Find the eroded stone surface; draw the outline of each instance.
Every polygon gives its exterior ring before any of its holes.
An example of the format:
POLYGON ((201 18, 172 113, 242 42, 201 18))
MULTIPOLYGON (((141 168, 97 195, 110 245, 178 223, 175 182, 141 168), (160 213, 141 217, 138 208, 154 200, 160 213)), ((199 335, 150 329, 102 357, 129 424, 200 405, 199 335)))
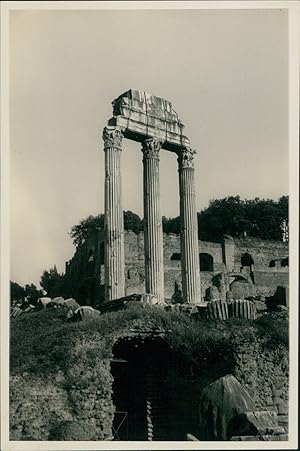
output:
POLYGON ((277 419, 271 412, 267 411, 254 411, 252 412, 247 412, 240 414, 234 418, 231 422, 229 426, 229 435, 247 435, 245 436, 252 435, 277 434, 285 433, 284 429, 278 426, 277 419))
POLYGON ((234 376, 229 374, 208 385, 201 393, 199 404, 199 422, 201 438, 209 440, 228 440, 229 436, 228 426, 231 420, 236 416, 242 413, 256 411, 255 403, 246 390, 242 386, 234 376))
POLYGON ((124 131, 124 136, 135 141, 142 142, 147 137, 152 137, 160 139, 164 142, 163 148, 175 152, 179 149, 190 146, 189 140, 183 133, 184 126, 172 106, 171 102, 159 97, 151 95, 143 91, 130 89, 113 101, 113 116, 109 121, 109 126, 120 126, 124 131))

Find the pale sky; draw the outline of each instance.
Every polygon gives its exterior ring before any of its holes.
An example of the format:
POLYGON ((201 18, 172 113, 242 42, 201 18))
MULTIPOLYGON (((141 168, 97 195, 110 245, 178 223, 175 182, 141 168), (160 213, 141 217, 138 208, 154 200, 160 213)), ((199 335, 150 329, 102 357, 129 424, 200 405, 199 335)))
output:
MULTIPOLYGON (((195 169, 198 211, 207 206, 210 199, 239 194, 242 198, 265 197, 276 199, 288 193, 288 43, 287 11, 282 10, 254 10, 82 11, 20 11, 10 11, 10 59, 11 223, 11 279, 21 284, 38 283, 43 270, 57 265, 59 271, 64 271, 65 261, 71 258, 75 250, 68 234, 72 226, 87 216, 102 213, 104 206, 104 156, 102 140, 102 129, 112 115, 111 101, 130 88, 143 90, 171 101, 175 110, 186 126, 185 133, 197 151, 195 169)), ((125 140, 122 156, 123 209, 135 211, 142 217, 142 154, 137 143, 125 140)), ((161 152, 161 197, 162 215, 177 216, 179 212, 178 178, 175 154, 161 152)))

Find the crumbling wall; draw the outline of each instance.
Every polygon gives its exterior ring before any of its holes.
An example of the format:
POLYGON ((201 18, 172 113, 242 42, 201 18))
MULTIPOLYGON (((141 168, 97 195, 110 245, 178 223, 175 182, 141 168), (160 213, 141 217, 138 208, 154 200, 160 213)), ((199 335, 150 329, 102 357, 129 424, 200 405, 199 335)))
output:
MULTIPOLYGON (((215 285, 214 276, 223 272, 239 274, 246 277, 250 283, 242 284, 240 280, 229 282, 235 284, 235 297, 240 298, 257 295, 274 296, 278 287, 287 287, 289 274, 288 261, 288 243, 273 241, 266 241, 255 238, 233 239, 227 237, 220 243, 199 241, 199 254, 207 254, 213 258, 213 267, 211 271, 201 270, 201 284, 202 298, 204 298, 209 287, 215 285), (250 255, 254 263, 250 266, 242 266, 241 258, 246 253, 250 255), (286 260, 285 265, 281 265, 281 260, 286 260)), ((73 297, 80 302, 85 296, 85 304, 89 298, 93 298, 92 305, 96 305, 99 301, 103 301, 104 289, 104 265, 100 255, 103 245, 104 235, 103 231, 99 231, 94 234, 80 247, 76 251, 75 256, 66 264, 66 284, 69 290, 68 295, 73 297), (95 257, 92 281, 89 273, 88 258, 90 251, 95 257)), ((142 232, 137 234, 131 231, 124 231, 125 259, 125 289, 126 295, 145 292, 144 236, 142 232)), ((164 282, 165 300, 180 299, 181 287, 180 236, 173 234, 164 234, 164 282)))
POLYGON ((258 340, 252 343, 248 342, 238 345, 234 354, 234 368, 233 373, 254 400, 258 410, 273 410, 279 415, 288 415, 288 400, 289 378, 288 349, 280 345, 271 349, 267 347, 264 340, 258 340))
MULTIPOLYGON (((254 261, 254 268, 268 268, 271 261, 278 258, 286 258, 288 255, 288 243, 279 241, 268 240, 264 240, 257 238, 248 237, 243 239, 234 239, 235 249, 234 262, 236 269, 240 269, 241 265, 241 258, 243 254, 248 253, 251 255, 254 261)), ((288 267, 282 270, 288 272, 288 267)), ((275 271, 275 268, 270 268, 271 271, 275 271)))
POLYGON ((265 296, 273 296, 275 293, 278 287, 287 287, 289 283, 289 276, 288 272, 275 272, 257 271, 253 272, 255 284, 257 288, 258 293, 265 296))

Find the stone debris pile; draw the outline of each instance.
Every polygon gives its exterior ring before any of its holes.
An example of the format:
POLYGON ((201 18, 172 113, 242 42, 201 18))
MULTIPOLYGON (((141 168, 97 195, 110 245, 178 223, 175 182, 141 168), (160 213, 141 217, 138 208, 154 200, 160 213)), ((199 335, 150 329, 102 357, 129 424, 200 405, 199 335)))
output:
POLYGON ((62 297, 56 297, 51 299, 50 297, 43 297, 38 299, 35 305, 29 303, 27 299, 21 300, 11 308, 10 315, 11 318, 18 318, 21 314, 28 313, 45 309, 45 308, 50 309, 56 309, 75 310, 79 308, 80 306, 75 299, 71 298, 65 299, 62 297))
POLYGON ((253 320, 257 318, 257 313, 255 303, 245 299, 240 299, 236 300, 232 300, 226 301, 216 300, 209 302, 204 302, 197 304, 188 303, 180 304, 171 304, 166 306, 165 309, 171 311, 172 310, 187 314, 195 319, 224 320, 231 318, 236 318, 253 320))

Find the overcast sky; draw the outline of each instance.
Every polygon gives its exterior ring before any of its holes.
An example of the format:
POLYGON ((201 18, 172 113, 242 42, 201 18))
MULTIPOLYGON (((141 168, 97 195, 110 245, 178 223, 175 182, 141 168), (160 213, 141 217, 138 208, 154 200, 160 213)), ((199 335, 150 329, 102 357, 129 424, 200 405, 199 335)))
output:
MULTIPOLYGON (((195 169, 198 211, 207 206, 210 199, 239 194, 243 198, 263 197, 276 199, 288 193, 288 42, 287 12, 283 10, 262 10, 88 11, 10 11, 10 44, 11 210, 11 279, 21 284, 38 283, 43 270, 57 265, 59 271, 64 271, 64 262, 72 257, 74 249, 68 233, 72 226, 88 215, 102 213, 104 206, 104 155, 101 134, 112 113, 111 101, 130 88, 142 90, 169 100, 185 125, 185 133, 197 151, 195 169)), ((123 207, 142 215, 142 154, 138 144, 125 140, 122 156, 123 207)), ((174 154, 161 152, 161 203, 163 216, 176 216, 179 212, 177 161, 174 154)))

